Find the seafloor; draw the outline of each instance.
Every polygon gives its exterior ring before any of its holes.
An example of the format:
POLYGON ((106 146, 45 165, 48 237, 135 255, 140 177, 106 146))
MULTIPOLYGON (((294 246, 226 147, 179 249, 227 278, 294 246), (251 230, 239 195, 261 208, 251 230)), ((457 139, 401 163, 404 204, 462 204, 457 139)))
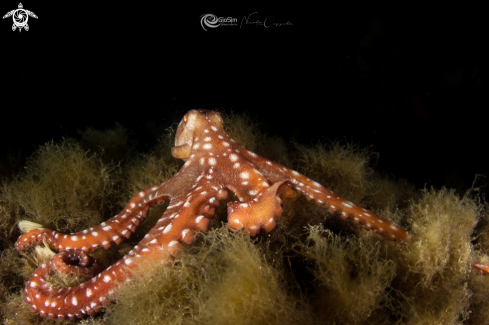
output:
MULTIPOLYGON (((489 324, 489 276, 483 276, 470 266, 474 260, 489 264, 489 227, 487 205, 479 199, 477 188, 460 196, 450 189, 417 189, 407 181, 378 175, 368 167, 373 155, 356 146, 333 143, 311 147, 284 143, 281 139, 266 137, 247 117, 232 115, 226 119, 227 130, 234 139, 248 149, 294 169, 319 182, 339 195, 409 230, 409 239, 402 243, 394 242, 346 221, 298 195, 283 199, 284 211, 275 230, 252 237, 242 233, 232 233, 226 228, 225 201, 217 212, 210 231, 203 233, 193 246, 186 246, 170 266, 151 266, 144 268, 131 284, 123 286, 107 309, 97 315, 77 320, 49 320, 31 311, 22 294, 25 283, 37 267, 50 258, 45 249, 32 249, 19 253, 12 246, 20 233, 16 225, 21 220, 29 220, 62 232, 75 232, 94 226, 118 213, 133 194, 141 189, 163 182, 177 171, 182 162, 171 157, 172 133, 162 136, 158 145, 148 152, 140 153, 122 126, 107 131, 85 130, 81 139, 66 139, 61 143, 47 143, 32 155, 24 168, 3 178, 0 193, 0 232, 2 243, 0 266, 0 318, 4 324, 45 324, 72 323, 95 324, 437 324, 489 324)), ((130 239, 105 251, 97 251, 93 254, 106 267, 120 258, 138 242, 162 214, 166 206, 151 208, 149 216, 130 239)), ((66 279, 52 278, 53 285, 63 286, 66 279)))

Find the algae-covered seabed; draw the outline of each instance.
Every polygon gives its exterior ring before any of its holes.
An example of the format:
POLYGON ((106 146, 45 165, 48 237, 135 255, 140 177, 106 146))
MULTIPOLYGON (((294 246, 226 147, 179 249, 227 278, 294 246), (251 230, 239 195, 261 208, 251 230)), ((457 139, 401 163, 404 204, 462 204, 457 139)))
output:
MULTIPOLYGON (((227 117, 226 124, 229 134, 248 149, 297 170, 358 205, 367 208, 407 229, 411 239, 403 243, 392 242, 336 216, 297 195, 283 199, 284 211, 273 231, 253 237, 240 233, 233 234, 226 228, 225 201, 217 212, 210 231, 202 234, 194 246, 186 246, 171 266, 155 266, 140 270, 134 282, 120 290, 105 312, 84 319, 59 321, 39 317, 24 301, 21 291, 36 267, 50 258, 45 249, 31 249, 20 254, 12 247, 19 234, 16 224, 20 220, 29 220, 62 232, 75 232, 91 227, 116 214, 137 190, 160 183, 175 173, 182 162, 170 157, 173 133, 164 134, 156 147, 145 153, 138 153, 123 126, 103 131, 85 130, 81 139, 66 139, 60 143, 46 143, 29 158, 25 168, 2 179, 0 206, 2 250, 0 265, 0 316, 4 324, 80 323, 85 324, 298 324, 446 324, 489 324, 489 276, 482 276, 470 266, 473 260, 489 263, 489 228, 487 208, 479 199, 475 188, 461 196, 450 189, 416 189, 406 181, 377 175, 368 166, 373 155, 354 145, 329 144, 306 147, 264 135, 246 116, 232 115, 227 117)), ((149 216, 130 239, 105 251, 96 251, 93 255, 107 266, 123 256, 143 237, 166 208, 162 205, 151 209, 149 216)), ((74 285, 61 278, 53 278, 53 286, 74 285)))

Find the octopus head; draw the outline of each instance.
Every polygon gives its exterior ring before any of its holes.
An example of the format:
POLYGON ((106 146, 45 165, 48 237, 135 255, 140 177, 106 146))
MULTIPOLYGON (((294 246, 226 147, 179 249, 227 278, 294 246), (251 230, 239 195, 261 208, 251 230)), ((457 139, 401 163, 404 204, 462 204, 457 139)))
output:
POLYGON ((209 132, 209 129, 216 130, 222 130, 223 128, 222 123, 223 121, 220 113, 208 110, 190 110, 179 123, 175 137, 175 147, 172 148, 172 155, 176 158, 185 160, 190 156, 190 152, 194 141, 194 138, 200 136, 201 133, 205 132, 209 132))

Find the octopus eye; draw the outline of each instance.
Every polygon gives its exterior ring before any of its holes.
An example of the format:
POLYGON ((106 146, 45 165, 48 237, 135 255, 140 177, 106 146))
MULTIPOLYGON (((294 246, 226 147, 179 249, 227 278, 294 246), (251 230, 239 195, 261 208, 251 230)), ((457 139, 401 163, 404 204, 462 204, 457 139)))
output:
POLYGON ((187 115, 184 115, 183 119, 185 123, 186 121, 187 123, 187 115))

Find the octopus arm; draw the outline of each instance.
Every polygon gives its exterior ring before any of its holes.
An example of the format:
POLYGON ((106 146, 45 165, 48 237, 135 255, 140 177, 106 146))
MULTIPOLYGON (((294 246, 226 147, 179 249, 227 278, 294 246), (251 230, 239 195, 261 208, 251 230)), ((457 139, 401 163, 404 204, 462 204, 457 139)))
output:
MULTIPOLYGON (((131 263, 125 259, 119 261, 107 269, 90 280, 77 286, 67 288, 55 289, 48 283, 46 279, 58 272, 74 268, 74 266, 65 264, 66 260, 60 257, 40 266, 27 283, 24 293, 26 300, 31 306, 33 310, 38 312, 42 316, 46 316, 50 318, 73 318, 96 313, 108 302, 109 298, 117 287, 122 284, 130 273, 131 263)), ((76 258, 83 264, 83 260, 87 258, 84 252, 79 250, 65 251, 70 253, 71 263, 76 258)), ((84 275, 94 275, 90 273, 96 272, 98 267, 93 265, 84 265, 84 275)), ((65 254, 67 253, 63 252, 56 255, 65 254)))
POLYGON ((148 233, 147 237, 139 244, 145 246, 163 247, 174 246, 178 246, 176 243, 181 241, 191 245, 195 239, 195 234, 197 230, 207 231, 210 219, 214 217, 215 211, 221 201, 227 198, 228 192, 224 189, 216 182, 209 180, 204 176, 199 178, 191 188, 185 191, 185 195, 177 195, 171 202, 164 214, 158 221, 154 228, 148 233), (175 245, 171 245, 172 241, 175 245))
POLYGON ((133 196, 123 211, 114 217, 92 228, 78 232, 69 234, 63 234, 46 228, 34 229, 20 236, 16 241, 15 246, 17 250, 23 250, 33 245, 40 244, 45 239, 52 249, 59 250, 78 249, 87 252, 91 252, 101 247, 107 249, 114 243, 119 244, 123 239, 128 238, 134 232, 136 228, 145 218, 150 207, 156 204, 160 204, 167 200, 170 195, 164 189, 163 184, 159 184, 161 185, 148 188, 133 196))
POLYGON ((489 266, 487 265, 482 264, 477 262, 473 262, 472 265, 474 268, 478 269, 481 273, 481 274, 485 275, 489 274, 489 266))
POLYGON ((363 224, 366 230, 376 230, 377 233, 385 236, 392 240, 405 240, 407 236, 407 232, 402 228, 370 211, 360 207, 347 200, 346 200, 327 189, 320 184, 311 180, 298 172, 287 169, 283 173, 290 178, 290 182, 295 190, 304 195, 309 200, 313 200, 319 205, 325 205, 331 213, 339 213, 341 218, 344 220, 351 218, 354 224, 363 224))
POLYGON ((228 202, 228 226, 231 230, 236 231, 242 228, 246 229, 251 235, 256 235, 262 227, 267 232, 271 231, 276 225, 275 219, 281 215, 283 211, 281 205, 282 201, 277 195, 278 188, 287 180, 281 180, 283 181, 277 182, 267 189, 258 194, 255 198, 247 202, 228 202))
POLYGON ((56 255, 52 261, 39 267, 27 284, 25 292, 26 299, 34 310, 45 316, 52 318, 72 318, 95 313, 108 303, 119 285, 133 276, 131 270, 147 265, 152 265, 156 261, 163 264, 178 253, 181 241, 189 244, 193 243, 196 229, 207 230, 209 218, 212 218, 220 200, 226 199, 228 192, 220 188, 216 182, 210 182, 203 176, 184 199, 183 195, 176 195, 153 229, 122 259, 90 280, 75 287, 60 289, 54 289, 47 283, 46 278, 56 272, 69 273, 76 271, 85 275, 94 275, 98 267, 87 254, 80 250, 71 250, 62 252, 56 255))
POLYGON ((260 171, 268 178, 273 181, 285 178, 289 180, 289 182, 293 189, 302 194, 309 200, 314 200, 317 204, 326 206, 331 213, 339 213, 341 218, 344 220, 351 218, 354 224, 363 224, 366 230, 376 230, 377 233, 385 236, 392 240, 405 240, 407 237, 407 233, 404 229, 366 209, 360 207, 347 200, 346 200, 327 189, 320 184, 295 171, 257 155, 253 154, 250 158, 260 171))

